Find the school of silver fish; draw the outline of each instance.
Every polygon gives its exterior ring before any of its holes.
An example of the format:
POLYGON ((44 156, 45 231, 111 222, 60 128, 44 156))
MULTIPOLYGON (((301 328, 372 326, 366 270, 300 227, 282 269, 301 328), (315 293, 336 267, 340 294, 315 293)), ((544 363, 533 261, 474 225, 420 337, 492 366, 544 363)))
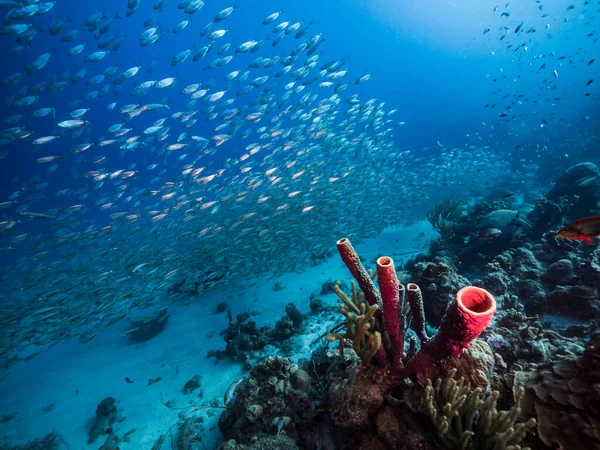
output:
MULTIPOLYGON (((296 21, 281 11, 264 11, 263 35, 229 40, 231 29, 244 30, 244 5, 206 4, 201 0, 154 0, 151 15, 142 17, 140 0, 128 0, 125 10, 113 15, 106 10, 92 14, 81 25, 54 14, 55 1, 0 0, 5 17, 0 39, 14 42, 5 55, 19 57, 30 55, 29 64, 0 80, 0 89, 11 112, 0 134, 0 157, 10 158, 13 151, 27 164, 29 177, 13 179, 14 191, 0 201, 0 251, 3 261, 0 277, 0 359, 6 368, 20 359, 18 353, 33 346, 48 346, 72 337, 88 343, 102 329, 127 318, 132 310, 172 302, 186 304, 198 294, 222 285, 240 289, 257 279, 299 270, 330 255, 339 236, 360 240, 378 235, 384 227, 421 219, 432 203, 449 195, 479 197, 508 177, 519 178, 483 134, 473 133, 464 147, 447 147, 438 141, 436 151, 399 149, 393 137, 404 124, 384 100, 360 96, 372 74, 350 72, 346 58, 324 58, 324 36, 312 22, 296 21), (166 60, 152 60, 155 45, 188 45, 166 60), (63 73, 53 64, 56 51, 73 59, 75 69, 63 73), (134 42, 145 64, 120 57, 120 50, 134 42), (111 31, 116 21, 128 20, 129 37, 111 31), (192 70, 197 81, 181 85, 177 72, 192 70), (36 52, 38 40, 52 40, 53 52, 36 52), (78 102, 60 102, 60 96, 80 92, 78 102), (162 16, 166 10, 180 18, 172 27, 162 16)), ((522 95, 513 90, 507 97, 517 111, 522 95)), ((519 121, 517 112, 502 112, 500 119, 519 121)), ((534 32, 521 24, 511 36, 534 32)), ((525 55, 526 44, 511 48, 525 55)), ((509 135, 518 137, 517 127, 509 135)))

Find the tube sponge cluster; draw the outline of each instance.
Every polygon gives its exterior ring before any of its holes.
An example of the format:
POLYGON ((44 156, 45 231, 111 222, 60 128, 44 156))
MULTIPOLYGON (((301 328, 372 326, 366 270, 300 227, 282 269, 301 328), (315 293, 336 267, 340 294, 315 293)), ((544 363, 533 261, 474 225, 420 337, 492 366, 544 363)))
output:
MULTIPOLYGON (((355 279, 363 294, 366 304, 363 310, 369 309, 369 314, 351 306, 349 299, 339 309, 349 320, 348 333, 329 335, 328 340, 333 341, 337 339, 353 339, 355 349, 361 348, 364 343, 368 348, 370 357, 377 355, 376 365, 384 369, 388 369, 395 375, 402 378, 418 375, 426 375, 436 362, 445 357, 456 356, 487 328, 495 312, 496 304, 492 295, 483 289, 471 286, 461 289, 457 294, 454 302, 449 305, 436 334, 430 340, 426 335, 422 295, 418 286, 409 282, 406 288, 399 283, 392 258, 384 256, 377 259, 377 272, 372 277, 362 264, 359 257, 348 239, 344 238, 337 241, 337 247, 342 259, 355 279), (407 354, 405 351, 405 317, 404 312, 405 297, 409 303, 414 331, 420 343, 418 352, 416 340, 411 340, 407 354), (368 327, 364 321, 364 316, 369 316, 368 327), (375 286, 374 279, 378 279, 379 289, 375 286), (362 332, 361 325, 368 334, 362 332), (378 342, 379 348, 373 348, 378 342)), ((362 360, 364 364, 370 364, 371 360, 365 360, 363 351, 362 360)))

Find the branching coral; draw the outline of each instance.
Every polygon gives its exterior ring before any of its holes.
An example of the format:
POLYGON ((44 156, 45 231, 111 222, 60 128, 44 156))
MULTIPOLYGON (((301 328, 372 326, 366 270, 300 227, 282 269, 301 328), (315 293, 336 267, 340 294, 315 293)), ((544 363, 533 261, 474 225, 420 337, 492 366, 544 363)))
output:
POLYGON ((375 355, 377 364, 381 369, 390 369, 395 376, 402 378, 418 375, 426 377, 436 361, 449 356, 455 356, 486 328, 494 314, 496 305, 493 297, 485 290, 474 287, 463 288, 456 295, 455 302, 450 304, 442 320, 439 330, 432 339, 428 339, 424 329, 425 325, 422 296, 418 287, 412 283, 408 285, 409 304, 414 321, 414 326, 421 345, 420 350, 416 352, 417 344, 416 339, 411 340, 409 351, 405 355, 405 322, 404 305, 405 287, 399 284, 392 259, 386 256, 380 257, 377 261, 377 273, 380 289, 375 288, 374 277, 364 267, 349 240, 344 238, 336 243, 343 261, 356 279, 364 297, 356 292, 356 287, 352 283, 352 300, 344 295, 337 284, 335 291, 345 304, 340 306, 340 311, 348 319, 347 332, 342 334, 331 334, 327 337, 330 342, 343 339, 353 340, 354 348, 365 365, 369 365, 371 358, 375 355))
POLYGON ((364 300, 364 296, 361 292, 357 292, 355 283, 352 280, 352 298, 350 298, 343 292, 339 288, 340 282, 338 281, 335 286, 334 291, 344 303, 340 305, 338 309, 347 319, 347 329, 345 333, 334 333, 326 335, 329 342, 346 339, 352 341, 354 350, 361 359, 363 365, 368 366, 374 355, 380 350, 382 342, 382 336, 379 331, 375 331, 376 325, 375 313, 380 309, 377 305, 368 305, 364 300))
POLYGON ((462 378, 455 380, 456 369, 452 369, 446 377, 438 377, 434 385, 428 378, 425 392, 426 398, 426 409, 436 428, 436 432, 440 438, 449 449, 464 450, 470 448, 475 448, 479 450, 527 450, 519 445, 523 439, 528 429, 535 427, 535 419, 530 419, 526 422, 517 423, 521 411, 519 406, 524 390, 517 391, 513 408, 507 411, 498 411, 496 404, 499 395, 498 391, 494 391, 486 398, 481 387, 471 390, 471 385, 462 378))
POLYGON ((454 201, 448 199, 442 202, 436 203, 433 207, 427 214, 427 219, 432 226, 443 238, 451 236, 453 223, 460 217, 460 213, 458 209, 461 203, 460 200, 454 201))

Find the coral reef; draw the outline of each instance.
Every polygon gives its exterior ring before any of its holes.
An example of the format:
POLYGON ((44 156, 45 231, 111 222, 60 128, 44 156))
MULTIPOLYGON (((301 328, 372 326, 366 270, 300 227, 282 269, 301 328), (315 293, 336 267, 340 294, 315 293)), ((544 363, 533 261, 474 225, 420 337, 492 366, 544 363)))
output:
POLYGON ((147 341, 161 333, 163 331, 170 316, 165 306, 155 311, 149 316, 131 319, 131 328, 125 331, 124 335, 127 335, 133 342, 137 342, 139 343, 147 341))
MULTIPOLYGON (((322 348, 314 352, 311 360, 301 362, 299 368, 286 358, 269 358, 254 367, 246 380, 237 387, 237 394, 218 422, 225 439, 236 439, 225 442, 221 448, 261 448, 258 443, 263 442, 268 445, 287 435, 283 448, 324 449, 382 449, 430 450, 454 447, 442 447, 426 414, 426 386, 398 379, 373 368, 364 367, 343 340, 341 344, 348 351, 343 359, 336 349, 322 348)), ((458 357, 444 360, 443 377, 459 374, 466 380, 471 380, 481 394, 478 400, 484 400, 482 392, 491 392, 496 363, 486 342, 475 340, 469 348, 462 351, 458 357)), ((505 412, 495 411, 491 416, 508 422, 499 432, 505 432, 513 424, 514 410, 508 419, 505 412)), ((480 429, 475 419, 474 431, 480 429)), ((492 438, 497 438, 497 433, 491 433, 492 438)))
MULTIPOLYGON (((420 255, 407 263, 408 269, 418 262, 430 260, 436 257, 446 257, 459 267, 475 271, 499 254, 507 250, 525 246, 530 243, 539 241, 548 230, 557 230, 565 223, 600 212, 600 171, 593 163, 585 162, 571 167, 559 177, 554 186, 545 196, 528 200, 528 202, 518 201, 511 195, 495 198, 491 197, 463 209, 462 216, 454 212, 444 219, 445 211, 452 211, 453 203, 445 202, 435 205, 427 216, 433 228, 440 233, 440 238, 431 243, 428 255, 420 255)), ((544 236, 544 240, 549 240, 549 236, 544 236)), ((578 248, 577 243, 571 248, 578 248)), ((560 258, 552 258, 556 261, 560 258)))
POLYGON ((317 298, 313 295, 310 296, 310 301, 309 306, 312 314, 317 314, 325 309, 325 305, 322 299, 317 298))
MULTIPOLYGON (((297 366, 286 358, 270 357, 257 363, 246 378, 236 385, 218 422, 226 441, 220 449, 281 448, 438 450, 443 449, 522 450, 556 445, 563 449, 600 448, 599 414, 600 335, 593 336, 584 353, 580 338, 568 337, 550 328, 546 319, 526 314, 564 311, 576 304, 575 317, 597 318, 600 284, 600 253, 558 238, 548 232, 533 244, 520 240, 528 226, 516 209, 498 205, 478 208, 481 220, 505 221, 504 227, 516 226, 514 236, 472 259, 486 262, 467 276, 483 288, 474 287, 459 274, 451 258, 415 262, 402 281, 417 281, 401 285, 391 257, 378 257, 376 272, 367 271, 347 238, 338 241, 338 251, 354 278, 345 290, 339 281, 326 286, 340 298, 338 310, 345 320, 331 329, 325 340, 338 346, 313 351, 310 361, 300 361, 297 366), (426 319, 431 315, 439 326, 435 334, 428 331, 426 319), (498 297, 498 313, 494 296, 498 297)), ((275 329, 265 328, 264 335, 273 341, 275 331, 287 337, 287 330, 302 324, 305 318, 290 304, 275 329)), ((567 328, 573 336, 587 336, 593 326, 571 325, 567 328)), ((482 244, 472 244, 469 251, 482 244)))
POLYGON ((548 446, 564 450, 575 449, 600 449, 600 334, 596 333, 592 337, 581 354, 572 354, 559 357, 550 362, 538 365, 533 365, 526 371, 516 372, 514 379, 515 390, 525 388, 525 393, 522 405, 522 415, 526 418, 536 418, 538 423, 538 436, 548 446))

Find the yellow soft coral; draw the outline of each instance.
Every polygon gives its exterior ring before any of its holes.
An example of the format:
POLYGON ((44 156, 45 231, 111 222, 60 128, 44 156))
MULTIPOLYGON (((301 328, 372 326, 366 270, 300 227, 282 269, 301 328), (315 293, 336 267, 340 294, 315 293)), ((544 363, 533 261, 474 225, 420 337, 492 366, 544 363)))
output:
POLYGON ((526 422, 516 423, 520 413, 520 401, 524 393, 520 389, 516 394, 514 407, 507 411, 497 411, 496 403, 499 395, 498 391, 494 391, 487 398, 483 393, 482 387, 471 390, 471 385, 462 378, 455 380, 456 369, 452 369, 445 378, 439 377, 433 385, 431 380, 427 380, 426 391, 426 409, 436 428, 438 436, 449 449, 463 450, 473 448, 480 450, 530 450, 519 445, 526 434, 527 430, 535 426, 535 420, 531 419, 526 422))

